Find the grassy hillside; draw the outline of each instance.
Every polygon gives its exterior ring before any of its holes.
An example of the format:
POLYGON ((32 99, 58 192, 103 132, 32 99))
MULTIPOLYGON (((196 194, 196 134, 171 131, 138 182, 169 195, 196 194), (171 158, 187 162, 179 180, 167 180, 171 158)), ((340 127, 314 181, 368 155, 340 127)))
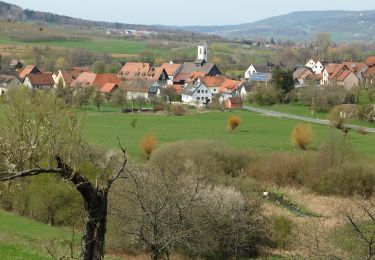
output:
MULTIPOLYGON (((98 113, 94 110, 88 112, 84 132, 88 141, 94 144, 107 148, 118 148, 116 138, 120 137, 123 143, 127 148, 129 153, 135 157, 141 157, 142 154, 139 148, 139 143, 142 137, 149 133, 155 134, 159 139, 161 145, 171 142, 182 140, 202 139, 220 142, 232 147, 244 148, 262 152, 283 151, 295 151, 290 142, 290 135, 293 127, 300 122, 294 120, 275 118, 248 112, 217 112, 197 114, 182 117, 170 116, 144 115, 131 115, 121 114, 117 112, 98 113), (241 125, 235 133, 228 131, 227 124, 227 119, 233 114, 239 114, 242 120, 241 125), (131 127, 131 123, 134 119, 138 120, 135 128, 131 127)), ((375 154, 375 135, 368 135, 364 136, 354 133, 350 133, 349 142, 355 149, 371 156, 375 154)), ((318 125, 313 125, 315 138, 312 148, 317 149, 321 143, 334 134, 342 134, 337 131, 329 127, 318 125)))
POLYGON ((56 241, 59 245, 59 251, 66 251, 61 247, 68 244, 71 238, 71 233, 67 231, 60 229, 48 226, 26 218, 14 215, 10 213, 0 210, 0 259, 50 259, 50 258, 45 247, 48 246, 48 241, 56 241))
MULTIPOLYGON (((0 260, 12 260, 16 259, 21 260, 40 260, 53 259, 47 251, 47 247, 57 257, 68 255, 70 255, 70 242, 72 238, 72 233, 63 229, 49 226, 24 217, 18 216, 7 212, 0 209, 0 260)), ((80 233, 77 233, 74 240, 75 253, 79 253, 80 243, 80 233)), ((119 259, 114 257, 109 256, 105 259, 119 259)))

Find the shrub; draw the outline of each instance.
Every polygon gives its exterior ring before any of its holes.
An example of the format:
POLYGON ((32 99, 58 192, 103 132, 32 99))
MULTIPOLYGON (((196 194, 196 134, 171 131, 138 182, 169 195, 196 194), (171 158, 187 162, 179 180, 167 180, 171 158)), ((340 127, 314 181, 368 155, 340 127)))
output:
POLYGON ((253 98, 256 103, 260 105, 265 106, 265 105, 270 106, 275 104, 281 99, 282 95, 282 91, 276 89, 272 86, 258 86, 255 91, 253 95, 253 98))
POLYGON ((362 127, 358 127, 357 129, 356 127, 356 132, 359 134, 363 135, 367 135, 369 133, 365 130, 366 129, 362 127))
POLYGON ((179 105, 173 105, 171 111, 172 109, 172 114, 178 116, 182 116, 187 114, 187 111, 183 106, 179 105))
POLYGON ((375 122, 375 109, 374 105, 366 105, 368 106, 364 106, 360 107, 359 111, 358 112, 358 118, 362 120, 364 120, 370 122, 375 122))
POLYGON ((309 126, 311 125, 303 124, 299 124, 292 130, 291 139, 291 141, 294 146, 299 148, 303 150, 306 150, 308 145, 313 141, 313 132, 311 127, 309 126))
POLYGON ((150 159, 151 153, 156 149, 158 142, 157 138, 153 134, 149 134, 145 136, 144 136, 142 140, 141 141, 140 145, 141 149, 145 154, 147 157, 147 159, 150 159))
POLYGON ((138 122, 138 119, 134 118, 135 119, 132 119, 130 123, 131 127, 135 128, 138 122))
POLYGON ((334 107, 336 108, 332 109, 329 115, 329 120, 334 127, 338 129, 342 129, 345 122, 345 115, 344 117, 342 110, 338 107, 334 107))
POLYGON ((272 239, 275 243, 278 248, 285 248, 291 243, 292 239, 292 234, 294 226, 294 224, 291 220, 286 217, 282 216, 274 216, 272 220, 272 239))
POLYGON ((241 122, 241 118, 238 116, 231 116, 228 120, 228 125, 231 130, 232 131, 233 131, 239 126, 241 122))

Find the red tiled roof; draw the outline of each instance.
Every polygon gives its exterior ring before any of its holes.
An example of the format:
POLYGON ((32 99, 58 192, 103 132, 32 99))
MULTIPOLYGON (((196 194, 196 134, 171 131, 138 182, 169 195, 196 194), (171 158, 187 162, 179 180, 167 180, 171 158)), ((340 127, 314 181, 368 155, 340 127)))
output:
POLYGON ((89 72, 83 72, 82 74, 78 76, 76 80, 74 80, 73 85, 79 87, 85 87, 92 86, 93 84, 97 74, 89 72))
POLYGON ((76 70, 72 70, 70 71, 62 71, 61 73, 63 78, 66 85, 71 85, 74 81, 74 80, 78 78, 78 76, 82 73, 76 70))
POLYGON ((375 65, 375 56, 371 56, 367 58, 365 62, 367 66, 372 67, 375 65))
POLYGON ((147 63, 127 62, 122 68, 118 74, 122 77, 127 78, 142 77, 146 78, 151 68, 150 64, 148 63, 147 63))
POLYGON ((97 74, 92 84, 97 90, 99 90, 107 83, 113 83, 118 84, 121 82, 116 74, 97 74))
POLYGON ((339 81, 343 81, 353 72, 349 70, 345 70, 343 71, 338 75, 336 80, 339 81))
POLYGON ((357 62, 344 62, 342 63, 348 67, 350 71, 354 72, 356 74, 366 65, 365 63, 357 62))
POLYGON ((26 67, 20 70, 19 71, 19 77, 22 79, 26 78, 27 75, 31 74, 31 72, 37 67, 34 65, 27 65, 26 67))
POLYGON ((119 86, 115 83, 107 83, 99 90, 104 93, 109 93, 113 91, 114 89, 118 87, 119 86))
POLYGON ((166 71, 168 75, 169 76, 173 76, 181 69, 182 65, 182 64, 165 63, 161 66, 166 71))
POLYGON ((165 70, 161 67, 154 67, 149 71, 148 75, 148 79, 159 80, 159 79, 164 71, 165 70))
POLYGON ((336 68, 339 64, 328 64, 326 67, 326 69, 329 75, 331 75, 333 72, 334 74, 334 72, 336 68))
POLYGON ((339 75, 343 70, 349 70, 346 65, 342 64, 337 64, 337 66, 336 66, 334 71, 329 77, 329 79, 333 79, 339 75))
POLYGON ((53 79, 52 74, 29 74, 27 77, 32 85, 44 85, 53 86, 55 83, 53 79))

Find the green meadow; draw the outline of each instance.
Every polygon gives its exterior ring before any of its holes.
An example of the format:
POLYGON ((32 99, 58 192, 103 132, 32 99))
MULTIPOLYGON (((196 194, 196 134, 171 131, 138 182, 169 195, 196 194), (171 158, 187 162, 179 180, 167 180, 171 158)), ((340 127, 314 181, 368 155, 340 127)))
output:
MULTIPOLYGON (((117 138, 120 138, 121 142, 127 149, 130 155, 137 158, 142 158, 142 154, 139 147, 140 140, 147 134, 153 134, 158 138, 160 146, 167 143, 183 140, 210 140, 214 142, 221 142, 229 147, 247 149, 263 153, 281 151, 296 151, 290 141, 290 135, 294 126, 301 123, 295 120, 277 118, 244 111, 228 112, 216 112, 198 113, 179 117, 175 116, 148 115, 138 114, 123 114, 109 110, 106 112, 95 112, 91 110, 85 113, 85 118, 84 133, 87 140, 91 143, 104 148, 115 149, 118 147, 117 138), (241 118, 241 125, 233 132, 229 131, 227 124, 227 119, 233 115, 239 115, 241 118), (136 119, 136 126, 134 127, 130 124, 136 119)), ((370 156, 375 155, 375 135, 361 135, 351 131, 347 142, 356 150, 370 156)), ((314 135, 314 142, 309 149, 317 149, 322 143, 333 135, 341 135, 341 132, 330 127, 312 124, 314 135)))

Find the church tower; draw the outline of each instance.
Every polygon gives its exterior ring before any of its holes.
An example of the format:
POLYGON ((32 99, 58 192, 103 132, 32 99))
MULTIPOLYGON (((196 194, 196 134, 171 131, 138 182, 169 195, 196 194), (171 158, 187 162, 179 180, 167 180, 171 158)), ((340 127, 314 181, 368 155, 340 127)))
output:
POLYGON ((207 63, 208 59, 208 50, 207 43, 205 43, 198 46, 198 54, 197 59, 200 60, 205 60, 207 63))

